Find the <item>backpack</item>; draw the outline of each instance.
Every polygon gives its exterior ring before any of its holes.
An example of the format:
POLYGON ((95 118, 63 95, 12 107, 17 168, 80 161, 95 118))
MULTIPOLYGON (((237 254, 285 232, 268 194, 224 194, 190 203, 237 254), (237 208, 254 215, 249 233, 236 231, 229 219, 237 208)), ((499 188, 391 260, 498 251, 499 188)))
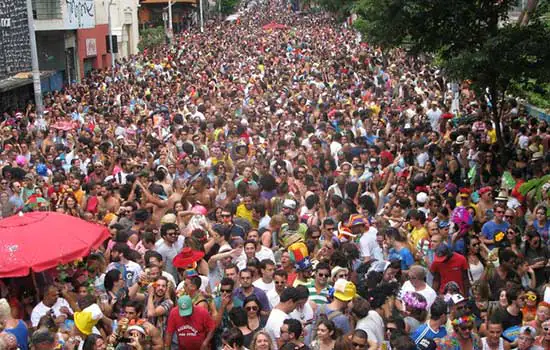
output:
POLYGON ((322 304, 318 310, 319 310, 315 317, 315 319, 309 327, 308 331, 306 331, 306 334, 309 338, 311 341, 311 336, 317 334, 317 330, 319 323, 319 319, 321 315, 324 315, 329 319, 327 320, 331 321, 335 318, 343 314, 342 312, 338 310, 334 311, 327 315, 327 304, 322 304))

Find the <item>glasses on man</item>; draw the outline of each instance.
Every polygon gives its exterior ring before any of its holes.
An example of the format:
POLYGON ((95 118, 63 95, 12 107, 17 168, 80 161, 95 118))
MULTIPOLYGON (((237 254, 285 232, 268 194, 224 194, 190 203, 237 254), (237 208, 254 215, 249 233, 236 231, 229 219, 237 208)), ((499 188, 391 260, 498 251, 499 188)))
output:
POLYGON ((223 294, 231 294, 233 291, 233 289, 220 289, 220 292, 223 294))

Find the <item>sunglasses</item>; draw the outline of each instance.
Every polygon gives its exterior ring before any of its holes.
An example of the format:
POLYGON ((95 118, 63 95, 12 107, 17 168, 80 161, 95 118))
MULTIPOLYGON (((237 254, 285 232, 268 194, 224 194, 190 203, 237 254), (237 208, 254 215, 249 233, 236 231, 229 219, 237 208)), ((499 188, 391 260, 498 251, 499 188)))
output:
POLYGON ((329 274, 318 273, 317 276, 322 277, 329 277, 329 274))
POLYGON ((231 289, 221 289, 221 291, 220 289, 221 293, 228 293, 228 294, 233 292, 233 290, 231 289))
POLYGON ((231 216, 231 214, 221 214, 221 217, 224 218, 230 218, 231 216))
POLYGON ((314 235, 316 236, 311 236, 312 239, 319 239, 320 237, 320 235, 314 235))
POLYGON ((537 296, 534 294, 526 294, 525 297, 525 299, 532 301, 536 301, 537 300, 537 296))
POLYGON ((367 345, 365 344, 361 344, 356 342, 352 342, 353 347, 356 348, 363 348, 367 345))
POLYGON ((342 275, 338 275, 337 278, 340 279, 346 279, 348 276, 348 274, 340 274, 342 275))
POLYGON ((505 218, 512 219, 515 217, 512 215, 505 215, 505 218))
POLYGON ((258 311, 259 308, 256 306, 249 306, 244 308, 248 311, 258 311))
POLYGON ((468 330, 472 330, 473 329, 473 325, 471 324, 467 324, 459 326, 460 329, 464 331, 468 330))

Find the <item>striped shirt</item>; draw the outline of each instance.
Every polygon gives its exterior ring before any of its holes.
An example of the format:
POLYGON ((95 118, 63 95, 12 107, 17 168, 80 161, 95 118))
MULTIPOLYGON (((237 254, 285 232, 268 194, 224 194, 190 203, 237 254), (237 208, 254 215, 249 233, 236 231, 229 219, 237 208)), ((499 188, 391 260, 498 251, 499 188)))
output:
POLYGON ((309 291, 310 295, 308 301, 312 301, 316 304, 327 304, 328 302, 329 291, 328 287, 326 287, 320 290, 318 293, 313 280, 312 282, 306 285, 309 291))

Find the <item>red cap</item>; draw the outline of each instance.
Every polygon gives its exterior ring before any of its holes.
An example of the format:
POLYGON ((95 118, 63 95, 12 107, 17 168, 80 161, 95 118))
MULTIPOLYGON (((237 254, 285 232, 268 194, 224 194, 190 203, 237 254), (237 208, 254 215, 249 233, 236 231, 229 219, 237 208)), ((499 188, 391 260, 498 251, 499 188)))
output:
POLYGON ((464 187, 459 190, 460 194, 465 194, 470 195, 472 191, 471 190, 471 189, 464 187))
POLYGON ((479 195, 482 195, 488 192, 491 192, 492 191, 492 187, 488 186, 485 186, 478 190, 479 195))

